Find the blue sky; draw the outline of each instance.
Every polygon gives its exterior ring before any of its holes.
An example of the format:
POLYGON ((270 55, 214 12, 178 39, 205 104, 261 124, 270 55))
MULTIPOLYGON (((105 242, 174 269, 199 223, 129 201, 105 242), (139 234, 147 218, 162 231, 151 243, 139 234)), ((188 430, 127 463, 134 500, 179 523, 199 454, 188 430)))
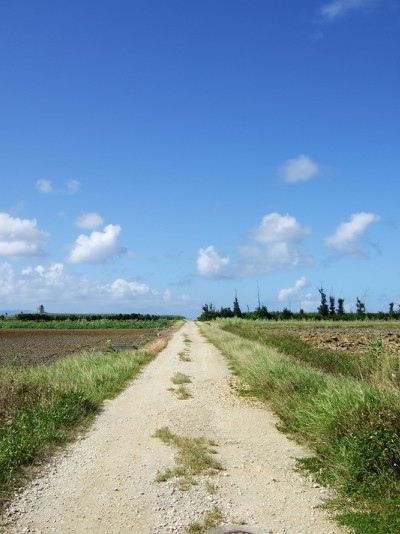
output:
POLYGON ((129 0, 38 0, 2 0, 0 14, 0 309, 35 310, 42 303, 48 312, 174 313, 197 318, 204 303, 231 307, 236 293, 243 310, 256 308, 258 296, 267 308, 315 311, 319 303, 318 287, 345 301, 346 310, 354 310, 357 296, 364 302, 368 311, 388 310, 390 301, 400 305, 399 267, 400 125, 400 6, 398 0, 129 0))

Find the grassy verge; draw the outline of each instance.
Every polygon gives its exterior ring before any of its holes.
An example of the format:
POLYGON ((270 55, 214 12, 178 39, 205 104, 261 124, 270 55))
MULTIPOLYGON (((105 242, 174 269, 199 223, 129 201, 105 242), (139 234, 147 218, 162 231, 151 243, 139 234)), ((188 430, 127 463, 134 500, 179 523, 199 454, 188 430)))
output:
POLYGON ((228 333, 224 328, 224 322, 200 325, 203 334, 220 349, 230 362, 232 369, 242 380, 246 387, 246 394, 252 394, 267 401, 281 420, 281 429, 309 446, 315 452, 315 457, 302 462, 302 467, 313 471, 318 480, 337 489, 338 498, 329 504, 337 507, 336 516, 338 522, 349 527, 355 534, 382 534, 400 532, 400 400, 399 390, 386 380, 381 380, 382 375, 387 376, 387 372, 380 373, 380 366, 387 366, 384 358, 373 363, 373 372, 369 372, 367 381, 362 379, 362 375, 343 372, 348 367, 343 355, 340 364, 341 372, 317 365, 318 358, 310 362, 299 344, 295 344, 295 350, 285 349, 285 354, 259 339, 255 332, 252 340, 249 330, 258 326, 243 325, 244 321, 237 323, 236 331, 231 327, 228 333), (247 328, 246 338, 240 337, 247 328))
POLYGON ((98 409, 103 400, 114 396, 121 391, 128 381, 138 374, 142 367, 153 359, 155 353, 137 352, 122 352, 104 353, 89 352, 62 360, 50 365, 19 370, 9 367, 0 370, 0 502, 6 500, 21 481, 26 467, 41 459, 52 447, 66 442, 71 436, 73 429, 87 421, 98 409))

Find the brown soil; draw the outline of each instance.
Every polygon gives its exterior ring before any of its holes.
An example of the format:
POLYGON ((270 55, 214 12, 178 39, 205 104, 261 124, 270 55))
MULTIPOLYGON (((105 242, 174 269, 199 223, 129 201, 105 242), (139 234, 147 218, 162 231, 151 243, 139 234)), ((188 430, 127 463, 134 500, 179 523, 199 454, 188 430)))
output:
POLYGON ((317 328, 313 327, 312 329, 291 329, 290 331, 311 344, 315 347, 348 352, 355 355, 366 351, 380 338, 382 341, 384 349, 393 355, 400 355, 400 330, 378 330, 374 328, 359 329, 349 328, 317 328))
POLYGON ((0 367, 10 364, 20 367, 47 364, 74 354, 89 350, 105 351, 111 347, 124 344, 138 348, 151 341, 167 335, 169 331, 165 330, 147 329, 73 329, 69 330, 63 329, 0 329, 0 367))

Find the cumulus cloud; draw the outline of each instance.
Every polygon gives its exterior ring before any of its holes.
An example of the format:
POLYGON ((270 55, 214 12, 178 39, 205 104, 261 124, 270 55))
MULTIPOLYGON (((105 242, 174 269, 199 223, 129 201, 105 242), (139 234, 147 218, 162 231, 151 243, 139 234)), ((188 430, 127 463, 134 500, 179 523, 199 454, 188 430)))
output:
POLYGON ((94 231, 89 235, 80 234, 73 245, 72 245, 70 253, 67 259, 68 263, 80 263, 84 262, 95 263, 100 263, 105 261, 113 256, 126 252, 126 250, 118 244, 118 237, 122 228, 118 225, 108 224, 103 231, 94 231))
POLYGON ((0 256, 16 260, 31 257, 36 257, 43 256, 45 253, 42 248, 49 238, 49 233, 38 230, 36 219, 28 219, 14 218, 5 212, 0 212, 0 256))
POLYGON ((131 312, 133 306, 140 310, 146 307, 154 308, 158 312, 168 302, 168 306, 174 306, 181 301, 180 297, 174 300, 171 292, 167 289, 162 293, 142 282, 120 278, 107 282, 91 281, 85 276, 72 275, 67 273, 65 267, 62 263, 56 263, 46 266, 42 265, 30 266, 16 272, 10 263, 4 262, 0 267, 0 295, 2 306, 20 309, 32 308, 36 309, 39 304, 44 304, 46 311, 55 306, 59 309, 84 313, 83 302, 86 307, 86 312, 97 310, 104 313, 108 310, 112 311, 126 309, 131 312))
POLYGON ((328 22, 332 22, 344 16, 349 12, 355 10, 366 8, 371 6, 376 0, 334 0, 329 2, 322 5, 319 11, 321 17, 323 21, 328 22))
POLYGON ((224 276, 228 267, 230 263, 230 259, 226 256, 222 256, 216 251, 215 247, 211 245, 203 249, 199 249, 197 259, 197 270, 200 275, 205 277, 214 278, 219 278, 224 276))
POLYGON ((94 212, 89 212, 91 213, 86 213, 77 218, 75 225, 80 228, 91 230, 98 228, 104 224, 103 218, 98 214, 94 212))
POLYGON ((296 158, 286 160, 280 168, 279 173, 282 180, 288 183, 304 182, 315 176, 319 173, 320 169, 318 164, 311 160, 307 155, 301 155, 296 158))
POLYGON ((36 183, 36 189, 40 192, 44 194, 48 194, 52 192, 53 191, 53 187, 51 182, 48 180, 43 179, 39 179, 36 183))
POLYGON ((307 285, 307 281, 305 277, 303 275, 302 277, 298 279, 292 287, 288 288, 284 288, 279 291, 278 296, 278 300, 281 301, 286 301, 298 295, 299 292, 307 285))
POLYGON ((287 214, 285 215, 280 215, 279 213, 273 212, 263 217, 260 225, 250 233, 250 237, 253 241, 265 244, 299 241, 311 232, 308 228, 302 228, 294 217, 287 214))
POLYGON ((294 217, 289 215, 283 215, 274 212, 264 217, 259 226, 251 231, 249 235, 249 243, 238 247, 238 260, 233 264, 228 256, 221 256, 213 245, 199 250, 197 260, 197 270, 199 275, 216 279, 232 277, 253 276, 270 272, 274 270, 293 268, 311 264, 311 259, 300 243, 311 232, 308 228, 302 227, 294 217))
POLYGON ((142 295, 150 293, 150 288, 147 284, 141 283, 134 281, 129 281, 125 279, 118 278, 115 281, 108 285, 104 286, 104 290, 110 294, 114 298, 124 298, 137 295, 142 295))
POLYGON ((372 213, 361 212, 361 213, 352 214, 349 221, 340 224, 334 234, 326 238, 325 241, 326 246, 335 249, 340 255, 359 256, 365 256, 366 254, 364 244, 365 233, 369 225, 379 221, 380 217, 372 213))

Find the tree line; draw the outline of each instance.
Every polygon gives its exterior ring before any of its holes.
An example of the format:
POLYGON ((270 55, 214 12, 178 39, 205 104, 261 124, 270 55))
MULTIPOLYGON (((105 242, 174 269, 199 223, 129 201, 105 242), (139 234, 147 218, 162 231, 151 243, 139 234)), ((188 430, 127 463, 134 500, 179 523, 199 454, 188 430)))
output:
POLYGON ((323 288, 319 288, 320 298, 320 304, 315 312, 306 312, 302 309, 298 312, 293 312, 287 307, 280 311, 269 311, 266 306, 259 304, 254 311, 242 311, 236 294, 232 308, 228 307, 221 307, 218 311, 212 303, 206 304, 202 307, 202 312, 198 318, 201 321, 209 321, 218 318, 229 318, 238 317, 255 320, 257 319, 274 320, 287 320, 291 319, 312 320, 362 320, 366 319, 379 320, 400 319, 400 305, 396 311, 394 302, 389 303, 388 312, 367 312, 365 304, 360 298, 356 297, 356 308, 355 312, 346 312, 344 305, 345 301, 342 297, 337 299, 330 294, 329 298, 323 288))

